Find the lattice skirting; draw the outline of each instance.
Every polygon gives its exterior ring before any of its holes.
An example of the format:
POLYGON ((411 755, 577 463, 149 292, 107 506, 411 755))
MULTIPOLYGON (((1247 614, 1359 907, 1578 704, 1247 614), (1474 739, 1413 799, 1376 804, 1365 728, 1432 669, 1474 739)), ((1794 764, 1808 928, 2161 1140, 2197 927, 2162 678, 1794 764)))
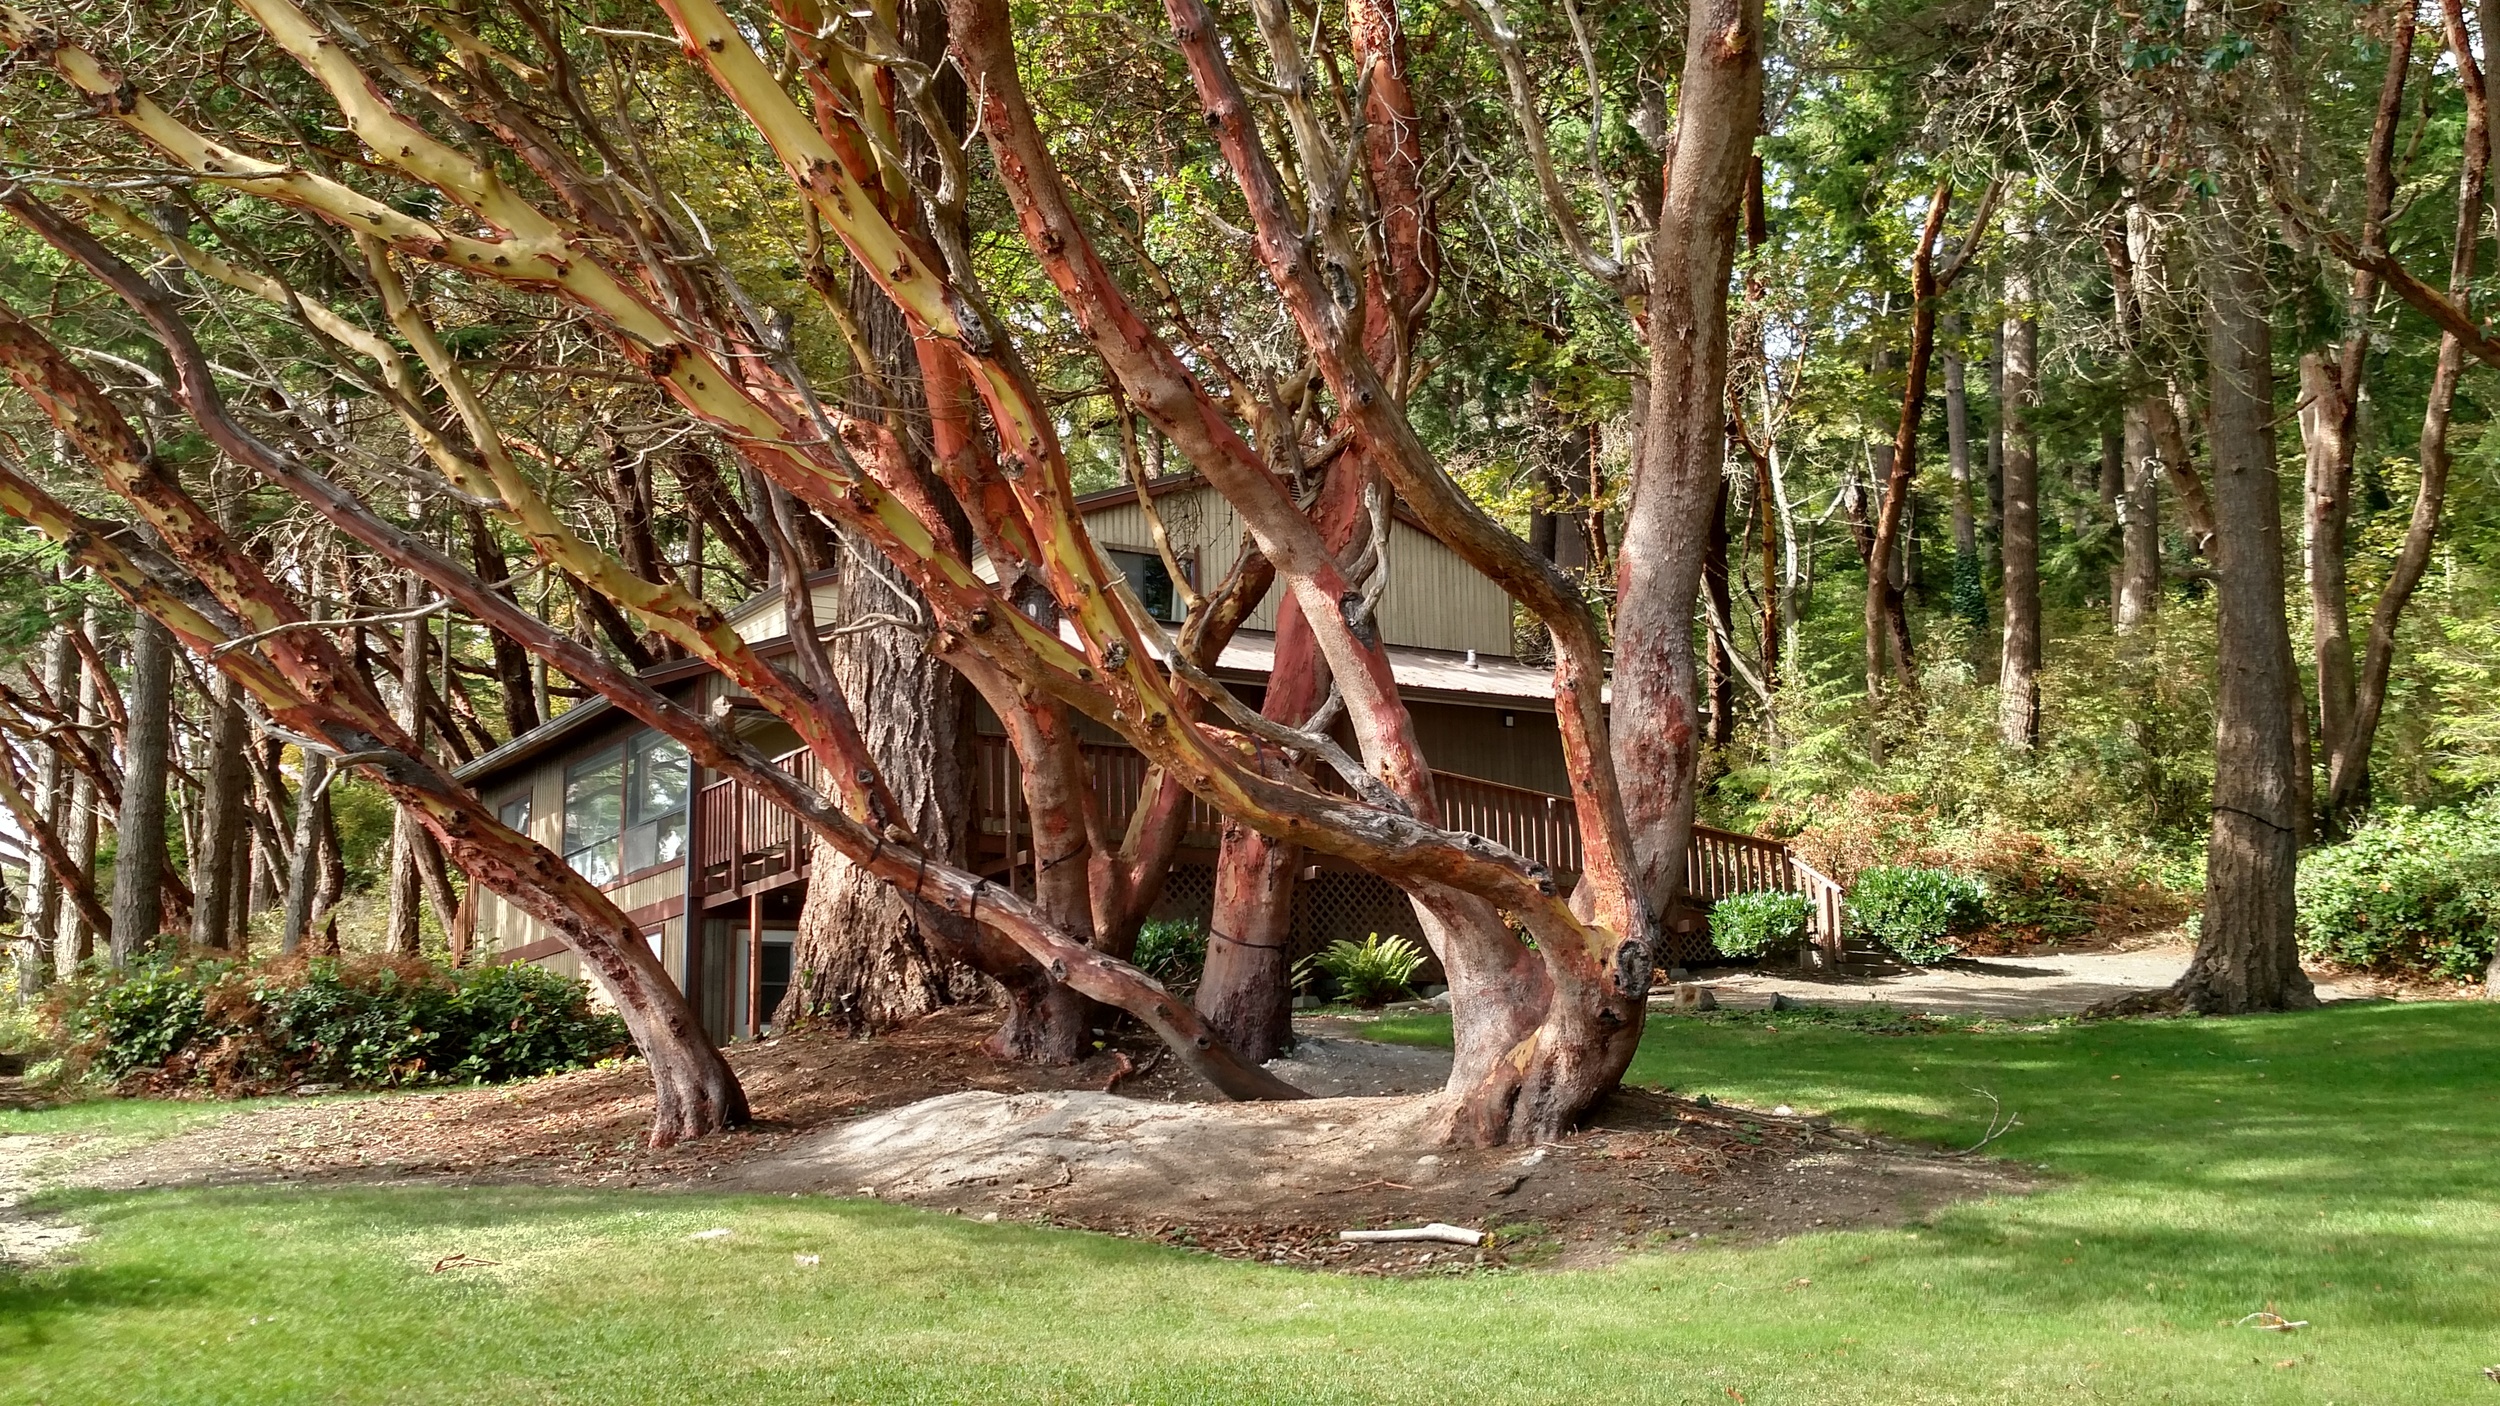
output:
MULTIPOLYGON (((1295 885, 1293 922, 1290 934, 1290 952, 1294 959, 1319 951, 1337 940, 1360 941, 1371 933, 1408 937, 1421 945, 1421 934, 1411 901, 1390 883, 1369 874, 1326 870, 1295 885)), ((1157 918, 1184 918, 1204 924, 1211 916, 1214 876, 1211 865, 1175 864, 1170 872, 1162 901, 1152 915, 1157 918)))

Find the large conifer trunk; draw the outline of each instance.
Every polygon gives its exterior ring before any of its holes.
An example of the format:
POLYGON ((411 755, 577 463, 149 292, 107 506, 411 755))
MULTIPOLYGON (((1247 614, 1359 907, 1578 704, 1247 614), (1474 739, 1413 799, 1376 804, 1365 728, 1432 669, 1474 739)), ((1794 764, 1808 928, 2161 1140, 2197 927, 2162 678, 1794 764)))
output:
MULTIPOLYGON (((879 560, 873 545, 851 539, 840 552, 834 606, 825 622, 839 631, 826 647, 827 659, 910 831, 935 853, 960 860, 970 810, 969 694, 961 674, 932 654, 924 631, 898 624, 870 625, 870 617, 926 623, 927 604, 879 560)), ((947 939, 926 929, 924 914, 912 900, 818 840, 793 951, 792 982, 777 1020, 819 1019, 852 1034, 886 1029, 953 1003, 980 997, 986 982, 939 951, 947 939)), ((884 414, 920 469, 927 466, 933 430, 917 352, 901 312, 867 278, 854 276, 851 306, 888 403, 860 396, 863 411, 884 414)), ((945 52, 945 16, 939 4, 904 4, 901 35, 917 56, 933 65, 945 52)), ((925 163, 925 134, 916 125, 905 130, 909 159, 925 163)), ((960 81, 949 79, 941 100, 960 113, 963 100, 960 81)))
POLYGON ((171 742, 173 644, 170 634, 152 618, 141 616, 131 636, 131 681, 126 696, 129 724, 123 769, 121 805, 116 820, 115 874, 111 902, 111 958, 120 967, 155 944, 163 913, 161 885, 166 860, 165 833, 171 742))
POLYGON ((2160 536, 2158 494, 2161 467, 2149 416, 2141 399, 2126 408, 2124 423, 2124 490, 2118 504, 2122 539, 2122 556, 2114 605, 2114 626, 2120 633, 2134 633, 2150 626, 2158 609, 2160 586, 2160 536))
POLYGON ((221 678, 212 703, 212 741, 201 810, 200 842, 193 867, 194 906, 191 939, 195 948, 223 950, 239 948, 250 873, 249 816, 249 729, 238 688, 221 678))
POLYGON ((2198 948, 2176 991, 2190 1009, 2220 1013, 2314 1005, 2316 998, 2299 962, 2293 927, 2293 888, 2301 810, 2293 734, 2297 693, 2284 599, 2281 512, 2272 429, 2274 406, 2270 337, 2261 253, 2235 222, 2249 218, 2242 209, 2216 210, 2218 236, 2208 254, 2208 348, 2212 371, 2210 426, 2217 532, 2214 549, 2219 601, 2216 773, 2205 904, 2198 948))
MULTIPOLYGON (((935 952, 918 912, 908 898, 817 840, 794 947, 791 985, 776 1021, 817 1020, 853 1035, 886 1029, 980 993, 977 976, 935 952)), ((827 654, 885 779, 905 814, 901 823, 937 852, 960 857, 967 820, 969 785, 964 749, 967 705, 960 675, 928 653, 918 633, 888 625, 842 635, 827 644, 827 654)), ((883 575, 867 567, 865 552, 845 552, 839 572, 837 622, 906 610, 883 575)))
POLYGON ((2007 288, 2008 314, 2003 328, 2001 414, 2003 426, 2001 547, 2003 610, 1999 726, 2000 739, 2010 747, 2028 749, 2038 743, 2040 722, 2039 672, 2043 656, 2040 612, 2037 442, 2029 418, 2035 391, 2037 325, 2025 307, 2031 293, 2028 272, 2018 265, 2008 271, 2007 288))

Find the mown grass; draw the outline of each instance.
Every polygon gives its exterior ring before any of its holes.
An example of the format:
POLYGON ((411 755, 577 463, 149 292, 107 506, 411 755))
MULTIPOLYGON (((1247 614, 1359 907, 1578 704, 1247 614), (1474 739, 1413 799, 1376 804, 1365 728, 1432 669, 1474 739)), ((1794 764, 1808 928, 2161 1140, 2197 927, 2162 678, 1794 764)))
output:
MULTIPOLYGON (((852 1201, 482 1189, 233 1189, 55 1197, 50 1205, 98 1232, 74 1262, 0 1283, 0 1402, 133 1402, 1434 1401, 1642 1400, 1696 1403, 2500 1401, 2481 1371, 2500 1351, 2500 1007, 2382 1005, 2275 1018, 1888 1034, 1813 1020, 1660 1021, 1634 1077, 1750 1104, 1790 1104, 1908 1137, 1963 1144, 1978 1137, 1991 1089, 2022 1123, 1990 1150, 2050 1168, 2055 1184, 2039 1195, 1941 1208, 1917 1226, 1642 1258, 1605 1272, 1380 1282, 1248 1266, 1097 1236, 974 1223, 852 1201), (2313 1326, 2288 1337, 2228 1325, 2267 1304, 2313 1326), (429 1273, 455 1251, 498 1263, 429 1273)), ((1382 1037, 1445 1040, 1445 1022, 1384 1020, 1382 1037)))

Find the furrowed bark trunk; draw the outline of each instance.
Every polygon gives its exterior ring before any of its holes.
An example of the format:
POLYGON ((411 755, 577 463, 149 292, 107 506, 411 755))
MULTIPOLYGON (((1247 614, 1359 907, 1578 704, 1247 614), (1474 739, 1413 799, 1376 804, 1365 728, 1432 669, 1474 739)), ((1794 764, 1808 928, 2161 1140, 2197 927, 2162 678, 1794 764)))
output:
MULTIPOLYGON (((34 991, 48 985, 60 971, 59 955, 64 944, 64 916, 70 911, 66 885, 74 881, 55 854, 65 855, 69 832, 72 777, 62 760, 58 743, 46 742, 38 753, 34 801, 43 828, 35 838, 52 840, 30 867, 33 873, 24 927, 34 946, 30 976, 34 991)), ((62 628, 56 627, 46 635, 41 679, 54 705, 66 711, 74 706, 76 657, 62 628)), ((64 719, 73 725, 78 720, 72 711, 64 719)))
MULTIPOLYGON (((795 938, 792 983, 775 1020, 783 1027, 812 1020, 853 1036, 886 1030, 950 1005, 981 998, 981 982, 939 950, 917 906, 904 894, 818 840, 795 938)), ((969 772, 962 750, 968 722, 962 677, 930 653, 918 632, 894 625, 870 625, 828 642, 828 661, 862 728, 875 764, 902 811, 895 821, 933 853, 960 856, 969 816, 969 772)), ((917 600, 899 601, 884 575, 865 566, 866 550, 846 553, 839 574, 835 624, 923 609, 917 600)))
MULTIPOLYGON (((96 778, 82 768, 71 788, 71 809, 68 833, 69 861, 87 884, 85 900, 63 916, 64 926, 58 952, 58 972, 67 976, 93 958, 97 936, 109 931, 109 922, 101 926, 89 915, 103 913, 102 895, 94 891, 93 880, 100 825, 100 797, 96 778)), ((81 661, 75 717, 82 739, 92 738, 88 730, 102 723, 101 697, 96 673, 81 661)), ((100 627, 100 612, 92 602, 85 610, 79 634, 70 641, 74 651, 82 640, 91 640, 100 627)))
MULTIPOLYGON (((421 947, 420 820, 402 808, 394 814, 393 837, 388 860, 385 950, 394 955, 414 957, 421 947)), ((401 693, 400 723, 417 747, 425 746, 428 634, 421 619, 403 622, 398 676, 401 693)), ((422 606, 425 593, 422 581, 411 574, 403 583, 400 604, 405 611, 422 606)), ((447 928, 451 914, 437 914, 447 928)))
MULTIPOLYGON (((1617 573, 1613 712, 1612 759, 1632 836, 1635 883, 1654 915, 1666 912, 1680 890, 1693 817, 1700 731, 1693 635, 1711 511, 1724 465, 1729 286, 1762 104, 1760 0, 1698 0, 1689 7, 1687 49, 1673 149, 1652 242, 1649 293, 1649 412, 1627 502, 1617 573)), ((1575 1029, 1569 1039, 1591 1042, 1567 1054, 1557 1049, 1551 1091, 1529 1099, 1513 1131, 1551 1128, 1577 1115, 1570 1090, 1611 1086, 1613 1042, 1575 1029)))
POLYGON ((1982 582, 1972 484, 1973 471, 1965 365, 1959 350, 1962 326, 1958 313, 1944 321, 1949 344, 1943 353, 1949 466, 1952 482, 1950 512, 1955 550, 1952 599, 1955 611, 1974 627, 1985 627, 1987 616, 1985 590, 1982 582))
POLYGON ((163 625, 144 615, 132 627, 130 661, 131 681, 124 700, 129 719, 120 808, 115 821, 116 853, 111 907, 112 937, 109 956, 116 967, 123 966, 155 945, 164 912, 162 882, 166 863, 165 836, 171 738, 173 641, 163 625))
POLYGON ((2001 415, 2003 424, 2002 639, 1999 679, 1999 737, 2006 746, 2024 751, 2038 745, 2040 723, 2041 610, 2038 573, 2039 550, 2037 442, 2029 418, 2036 391, 2036 324, 2025 307, 2032 297, 2028 272, 2016 264, 2005 278, 2008 309, 2003 328, 2001 415))
MULTIPOLYGON (((841 554, 831 623, 841 631, 825 646, 826 663, 862 728, 869 753, 901 813, 894 820, 931 853, 959 860, 971 814, 971 775, 965 748, 970 712, 965 679, 935 655, 918 627, 871 623, 871 616, 926 623, 930 608, 917 592, 871 566, 873 545, 853 538, 841 554)), ((981 998, 984 983, 958 961, 954 933, 936 931, 925 907, 819 839, 793 950, 793 980, 778 1017, 783 1024, 813 1018, 852 1035, 885 1030, 948 1005, 981 998)), ((947 377, 928 378, 903 313, 868 279, 854 270, 849 304, 876 386, 854 408, 883 419, 906 450, 909 468, 932 498, 944 497, 926 468, 938 453, 939 420, 960 421, 964 406, 931 406, 931 397, 956 395, 947 377)), ((899 8, 899 37, 917 61, 937 67, 938 104, 958 129, 967 106, 961 79, 941 66, 947 43, 946 15, 937 0, 908 0, 899 8)), ((1001 1052, 1028 1048, 1053 1060, 1072 1053, 1072 1036, 1064 1017, 1035 1018, 1020 979, 1008 981, 1009 1017, 992 1048, 1001 1052)), ((901 156, 916 169, 930 164, 927 133, 912 123, 901 133, 901 156)), ((957 525, 958 544, 968 552, 969 528, 957 525)), ((1028 967, 1009 954, 1008 972, 1028 967)))
POLYGON ((2294 931, 2293 890, 2301 807, 2293 736, 2297 690, 2284 601, 2281 513, 2272 430, 2274 402, 2267 296, 2260 248, 2247 231, 2252 216, 2236 202, 2209 212, 2212 246, 2206 253, 2208 355, 2213 374, 2209 416, 2218 535, 2214 546, 2219 600, 2216 774, 2204 912, 2197 950, 2174 992, 2188 1008, 2214 1014, 2315 1005, 2311 983, 2301 969, 2294 931))
POLYGON ((249 819, 250 759, 246 750, 251 744, 249 724, 237 686, 220 678, 212 701, 213 725, 203 800, 200 844, 194 858, 191 942, 196 949, 239 951, 244 888, 250 881, 249 819))
POLYGON ((2123 635, 2150 628, 2158 607, 2160 583, 2158 484, 2162 470, 2145 405, 2140 400, 2126 407, 2123 434, 2125 489, 2118 503, 2123 555, 2114 607, 2114 628, 2123 635))
POLYGON ((1704 593, 1708 602, 1710 631, 1706 659, 1709 688, 1708 742, 1714 747, 1724 747, 1733 740, 1736 681, 1731 653, 1733 621, 1729 555, 1730 540, 1728 483, 1723 476, 1718 485, 1708 533, 1702 574, 1704 593))
POLYGON ((2006 421, 2003 373, 2005 322, 2000 320, 1990 330, 1990 346, 1987 363, 1989 390, 1993 410, 1990 416, 1985 469, 1988 498, 1988 539, 1993 543, 2001 543, 2004 523, 2004 484, 2003 475, 2006 421))
MULTIPOLYGON (((534 730, 543 719, 528 653, 502 632, 487 630, 495 672, 508 739, 534 730)), ((472 568, 476 575, 508 598, 512 596, 510 564, 484 512, 472 505, 461 504, 457 506, 468 536, 472 568)))

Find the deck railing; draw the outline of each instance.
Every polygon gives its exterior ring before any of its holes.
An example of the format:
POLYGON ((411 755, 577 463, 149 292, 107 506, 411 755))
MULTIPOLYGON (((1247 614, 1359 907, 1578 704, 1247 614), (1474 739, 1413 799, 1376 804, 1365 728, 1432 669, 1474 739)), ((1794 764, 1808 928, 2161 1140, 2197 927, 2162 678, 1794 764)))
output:
MULTIPOLYGON (((807 866, 810 849, 793 817, 758 794, 724 778, 704 786, 696 799, 698 898, 743 891, 778 881, 807 866)), ((1695 825, 1688 855, 1686 893, 1698 907, 1744 892, 1783 891, 1801 893, 1814 902, 1811 923, 1816 945, 1836 960, 1844 923, 1841 886, 1800 860, 1780 841, 1695 825)), ((1482 835, 1570 879, 1582 870, 1585 852, 1572 798, 1451 773, 1434 773, 1447 828, 1482 835)), ((1019 767, 1005 737, 980 736, 975 747, 972 829, 1016 864, 1032 827, 1024 811, 1019 767)), ((1120 744, 1083 744, 1083 755, 1111 831, 1125 828, 1138 805, 1150 768, 1142 753, 1120 744)), ((1220 834, 1221 816, 1204 801, 1190 797, 1183 846, 1212 849, 1220 834)), ((802 748, 773 760, 811 787, 821 779, 814 758, 802 748)))

